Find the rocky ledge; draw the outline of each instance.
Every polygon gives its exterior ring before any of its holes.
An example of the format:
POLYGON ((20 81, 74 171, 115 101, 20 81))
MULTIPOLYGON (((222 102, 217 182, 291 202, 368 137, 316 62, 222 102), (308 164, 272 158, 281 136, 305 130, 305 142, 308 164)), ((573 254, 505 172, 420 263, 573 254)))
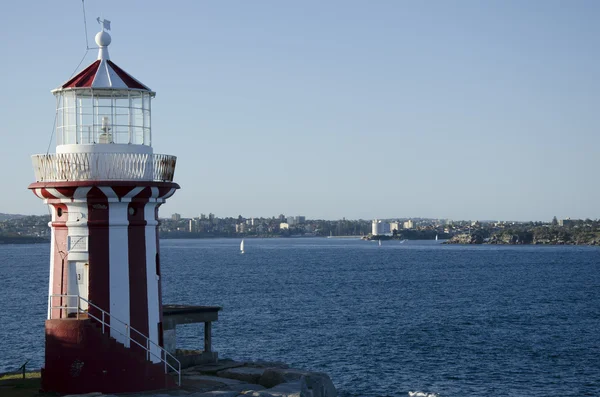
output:
MULTIPOLYGON (((174 396, 191 397, 337 397, 337 392, 331 380, 327 374, 319 372, 312 372, 299 369, 289 368, 286 364, 274 362, 238 362, 230 360, 220 360, 217 364, 198 365, 182 370, 182 387, 177 389, 135 394, 127 394, 127 397, 170 397, 174 396)), ((105 396, 99 393, 93 393, 82 395, 72 395, 69 397, 84 396, 105 396)))
POLYGON ((457 234, 442 244, 486 244, 509 245, 585 245, 596 246, 600 245, 600 238, 596 234, 582 235, 577 235, 573 236, 564 232, 561 236, 557 234, 552 235, 539 233, 537 234, 530 232, 521 232, 513 233, 504 232, 486 236, 478 233, 470 234, 457 234))

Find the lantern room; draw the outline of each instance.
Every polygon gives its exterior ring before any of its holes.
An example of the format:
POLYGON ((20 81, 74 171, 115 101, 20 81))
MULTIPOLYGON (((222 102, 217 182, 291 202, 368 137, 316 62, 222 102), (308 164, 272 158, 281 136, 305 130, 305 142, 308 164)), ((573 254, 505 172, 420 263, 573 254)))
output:
POLYGON ((46 182, 96 180, 118 180, 173 181, 176 157, 153 153, 151 125, 151 101, 155 96, 155 92, 123 70, 110 59, 108 49, 112 38, 105 29, 110 29, 109 21, 102 21, 102 30, 96 34, 95 39, 98 49, 98 56, 96 60, 52 92, 56 98, 56 154, 33 155, 32 160, 37 182, 46 182))
POLYGON ((104 29, 94 37, 99 48, 98 59, 60 87, 52 91, 57 101, 56 133, 58 146, 71 145, 122 144, 151 146, 151 99, 156 95, 149 88, 134 78, 109 59, 108 46, 111 42, 111 36, 104 29))

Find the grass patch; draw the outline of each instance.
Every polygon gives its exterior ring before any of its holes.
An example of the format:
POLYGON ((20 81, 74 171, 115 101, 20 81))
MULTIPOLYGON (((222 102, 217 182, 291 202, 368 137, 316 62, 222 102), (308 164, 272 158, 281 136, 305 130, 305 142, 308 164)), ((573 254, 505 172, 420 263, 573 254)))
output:
MULTIPOLYGON (((19 379, 22 380, 23 377, 21 372, 17 373, 5 374, 0 374, 0 381, 19 379)), ((41 372, 39 371, 35 371, 33 372, 26 372, 25 374, 25 378, 28 379, 40 379, 41 377, 41 372)))

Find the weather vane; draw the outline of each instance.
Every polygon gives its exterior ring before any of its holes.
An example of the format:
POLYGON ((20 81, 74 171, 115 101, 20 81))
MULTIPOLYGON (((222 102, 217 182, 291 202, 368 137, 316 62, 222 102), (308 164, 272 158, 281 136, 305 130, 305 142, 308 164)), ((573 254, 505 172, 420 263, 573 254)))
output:
POLYGON ((110 25, 111 22, 110 21, 105 19, 101 19, 99 16, 97 19, 97 22, 101 25, 103 29, 108 31, 111 30, 110 25))

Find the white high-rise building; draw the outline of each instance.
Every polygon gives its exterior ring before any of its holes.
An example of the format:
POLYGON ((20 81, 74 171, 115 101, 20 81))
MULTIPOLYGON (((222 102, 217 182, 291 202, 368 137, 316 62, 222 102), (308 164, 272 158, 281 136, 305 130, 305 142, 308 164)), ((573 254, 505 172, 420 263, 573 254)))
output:
POLYGON ((372 222, 372 230, 371 234, 374 236, 381 235, 389 234, 390 232, 390 224, 381 220, 375 219, 372 222))

